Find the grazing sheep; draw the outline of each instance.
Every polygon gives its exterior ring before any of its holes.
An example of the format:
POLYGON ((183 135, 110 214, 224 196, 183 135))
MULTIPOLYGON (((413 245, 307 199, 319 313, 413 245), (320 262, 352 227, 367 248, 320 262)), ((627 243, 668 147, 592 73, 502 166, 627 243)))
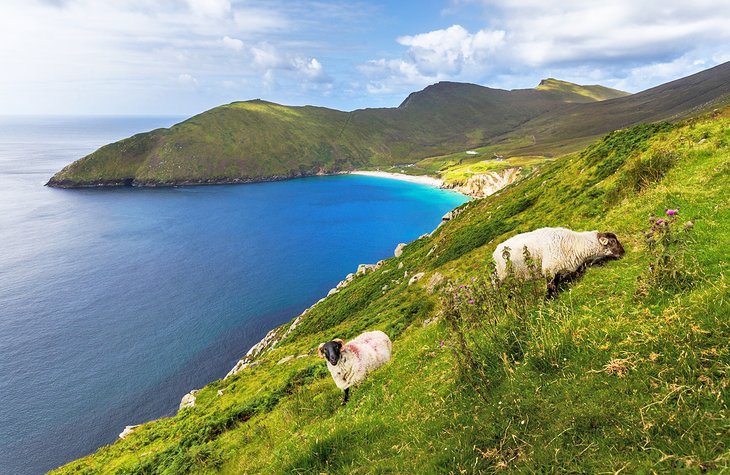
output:
POLYGON ((542 276, 548 279, 547 289, 549 298, 555 295, 560 281, 572 278, 587 266, 595 264, 607 259, 616 259, 621 257, 625 252, 615 234, 594 231, 578 232, 563 228, 541 228, 534 231, 517 235, 499 244, 493 254, 499 279, 503 281, 507 274, 507 259, 511 261, 514 274, 522 278, 529 278, 529 271, 525 262, 524 249, 528 250, 531 258, 541 267, 542 276))
POLYGON ((366 375, 389 361, 391 356, 392 343, 388 336, 381 331, 374 331, 361 334, 356 338, 346 343, 342 339, 337 339, 321 344, 318 348, 318 357, 326 359, 328 368, 337 386, 344 391, 343 406, 349 399, 349 387, 365 379, 366 375))

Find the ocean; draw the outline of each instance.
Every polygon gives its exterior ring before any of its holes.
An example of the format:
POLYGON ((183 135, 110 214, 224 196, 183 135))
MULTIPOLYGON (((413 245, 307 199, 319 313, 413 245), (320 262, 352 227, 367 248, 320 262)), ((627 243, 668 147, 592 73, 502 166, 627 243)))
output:
POLYGON ((180 118, 160 117, 0 117, 0 474, 39 474, 114 441, 124 426, 174 414, 183 394, 224 376, 240 357, 270 329, 291 319, 320 298, 361 263, 372 263, 391 256, 397 242, 408 242, 436 227, 444 213, 465 201, 462 195, 430 187, 388 179, 359 176, 316 177, 262 184, 140 189, 133 188, 62 190, 42 186, 57 170, 104 144, 145 130, 172 125, 180 118))

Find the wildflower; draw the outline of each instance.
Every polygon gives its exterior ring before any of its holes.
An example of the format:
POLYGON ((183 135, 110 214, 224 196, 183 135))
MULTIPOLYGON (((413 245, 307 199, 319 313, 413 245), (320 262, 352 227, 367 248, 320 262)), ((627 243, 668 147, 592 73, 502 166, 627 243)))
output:
POLYGON ((464 288, 464 285, 460 285, 459 288, 462 289, 464 288))
POLYGON ((444 347, 445 343, 444 340, 441 340, 440 343, 440 347, 444 347))
POLYGON ((474 299, 470 299, 468 302, 473 305, 475 303, 474 299))
POLYGON ((674 216, 678 214, 679 213, 679 209, 667 209, 666 212, 667 215, 670 216, 674 216))
POLYGON ((664 219, 658 219, 656 222, 657 225, 663 225, 665 223, 664 219))

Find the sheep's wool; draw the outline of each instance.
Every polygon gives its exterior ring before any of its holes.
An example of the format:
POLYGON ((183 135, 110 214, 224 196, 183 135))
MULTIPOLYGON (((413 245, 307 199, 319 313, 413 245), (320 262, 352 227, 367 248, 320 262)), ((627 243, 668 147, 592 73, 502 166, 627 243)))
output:
POLYGON ((391 356, 392 344, 388 336, 383 331, 374 331, 361 334, 356 338, 348 342, 342 347, 340 359, 336 365, 326 364, 338 388, 343 390, 363 380, 368 373, 376 369, 389 361, 391 356))
POLYGON ((509 248, 509 258, 512 264, 515 275, 522 277, 527 277, 528 271, 524 255, 524 247, 528 249, 531 258, 537 263, 541 263, 542 276, 551 277, 561 272, 575 272, 583 264, 602 255, 602 247, 599 242, 596 231, 578 232, 563 228, 541 228, 534 231, 517 235, 498 245, 493 254, 496 266, 498 277, 503 280, 506 276, 506 261, 504 257, 505 247, 509 248))

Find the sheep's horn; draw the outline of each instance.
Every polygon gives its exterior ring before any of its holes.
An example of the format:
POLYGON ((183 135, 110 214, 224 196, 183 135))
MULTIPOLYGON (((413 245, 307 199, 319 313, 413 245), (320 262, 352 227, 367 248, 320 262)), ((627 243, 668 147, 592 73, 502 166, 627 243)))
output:
POLYGON ((340 344, 340 346, 344 346, 345 344, 345 342, 341 339, 338 338, 336 339, 331 340, 333 341, 340 344))
POLYGON ((317 350, 317 354, 319 358, 324 358, 322 351, 321 351, 324 345, 324 343, 323 343, 319 345, 317 350))

